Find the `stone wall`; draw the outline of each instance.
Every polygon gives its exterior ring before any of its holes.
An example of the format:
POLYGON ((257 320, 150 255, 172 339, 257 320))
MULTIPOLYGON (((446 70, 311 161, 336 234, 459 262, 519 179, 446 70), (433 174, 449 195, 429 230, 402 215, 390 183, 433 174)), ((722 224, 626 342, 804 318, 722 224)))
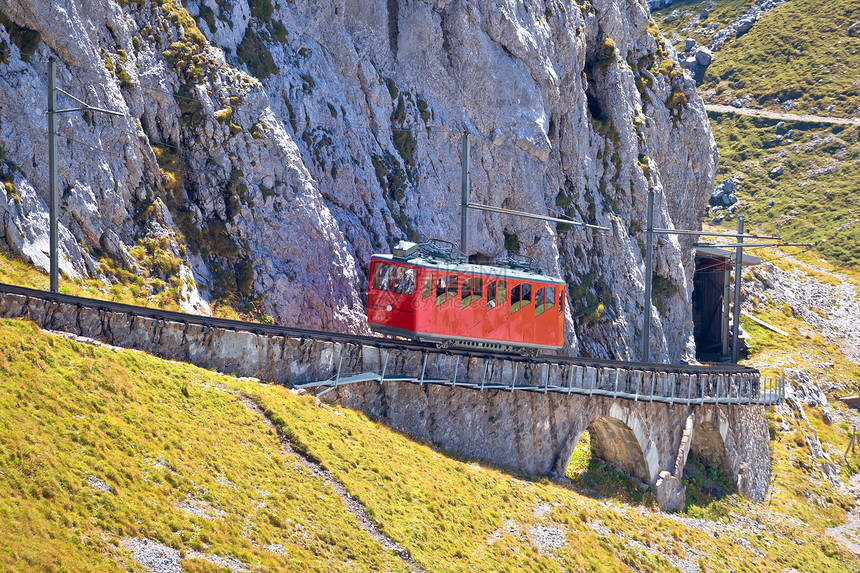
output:
POLYGON ((723 374, 675 374, 658 371, 673 367, 656 365, 654 371, 592 366, 564 366, 510 359, 504 360, 393 346, 391 341, 337 342, 252 331, 258 326, 246 324, 247 330, 205 326, 189 315, 186 321, 147 318, 131 307, 124 311, 104 308, 99 301, 64 302, 33 292, 33 296, 5 293, 0 298, 0 317, 31 319, 43 328, 62 331, 240 376, 253 376, 266 381, 289 385, 385 370, 404 379, 345 384, 333 389, 327 396, 350 408, 358 409, 394 428, 464 455, 485 460, 526 473, 563 476, 574 448, 584 430, 591 432, 593 453, 654 488, 661 506, 671 509, 683 506, 684 490, 680 480, 690 448, 706 462, 730 476, 741 493, 755 500, 763 499, 769 479, 770 454, 764 407, 751 405, 686 405, 540 390, 574 381, 582 388, 649 388, 694 397, 730 383, 741 389, 757 383, 757 373, 723 374), (438 379, 453 378, 456 370, 456 380, 477 386, 515 383, 517 390, 467 388, 441 384, 438 379), (417 383, 423 377, 436 383, 417 383))
MULTIPOLYGON (((680 406, 571 394, 471 389, 439 385, 385 381, 339 386, 329 397, 342 405, 362 411, 396 429, 455 452, 512 468, 528 474, 564 475, 572 453, 583 431, 590 430, 592 453, 624 472, 640 479, 656 490, 667 488, 671 482, 679 485, 690 442, 698 444, 697 434, 704 433, 711 446, 697 451, 705 463, 727 473, 743 495, 758 502, 764 498, 769 479, 770 455, 764 406, 680 406), (718 431, 707 432, 709 424, 718 431)), ((663 505, 669 509, 683 507, 683 486, 673 499, 663 505)))

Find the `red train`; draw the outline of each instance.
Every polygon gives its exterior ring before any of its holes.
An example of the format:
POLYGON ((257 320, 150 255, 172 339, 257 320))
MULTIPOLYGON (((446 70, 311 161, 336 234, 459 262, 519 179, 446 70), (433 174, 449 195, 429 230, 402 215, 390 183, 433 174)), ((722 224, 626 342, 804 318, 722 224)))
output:
POLYGON ((442 241, 425 245, 398 245, 392 255, 378 254, 371 257, 368 296, 368 321, 370 329, 375 332, 434 342, 441 346, 479 347, 503 350, 536 351, 540 349, 558 349, 562 347, 564 334, 564 281, 539 274, 534 267, 507 259, 507 266, 488 266, 465 263, 448 250, 438 248, 442 241))

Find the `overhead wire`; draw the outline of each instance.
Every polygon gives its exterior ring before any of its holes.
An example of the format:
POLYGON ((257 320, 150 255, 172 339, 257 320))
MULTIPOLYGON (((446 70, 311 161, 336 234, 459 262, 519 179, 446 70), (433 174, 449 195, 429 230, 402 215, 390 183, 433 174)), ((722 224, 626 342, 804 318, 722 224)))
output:
MULTIPOLYGON (((327 128, 342 129, 349 131, 366 131, 378 136, 380 131, 388 131, 396 133, 446 133, 450 138, 454 136, 461 130, 438 124, 410 127, 398 127, 390 126, 378 127, 358 125, 344 121, 340 122, 328 122, 312 121, 306 115, 304 123, 310 128, 315 129, 321 127, 327 128)), ((516 145, 508 141, 497 143, 474 128, 464 123, 464 131, 470 135, 476 137, 484 143, 499 149, 520 155, 534 161, 539 160, 516 145)), ((183 169, 159 165, 159 169, 192 175, 218 175, 214 172, 183 169)), ((91 145, 61 133, 59 135, 70 141, 102 153, 122 159, 119 155, 91 145)), ((152 145, 162 146, 182 152, 188 151, 188 147, 162 142, 153 142, 152 145)), ((584 234, 578 233, 563 233, 558 233, 558 237, 593 237, 593 233, 584 234)), ((176 99, 199 102, 201 98, 186 96, 176 93, 171 96, 176 99)), ((95 70, 90 66, 83 66, 70 62, 66 64, 82 69, 95 70)), ((438 178, 438 172, 432 158, 429 162, 434 174, 438 178)), ((20 57, 30 57, 36 53, 37 49, 29 53, 20 53, 20 57)), ((11 53, 11 47, 0 48, 0 53, 11 53)), ((782 257, 777 257, 762 262, 769 262, 793 255, 789 254, 782 257)), ((809 246, 798 253, 807 252, 809 246)))

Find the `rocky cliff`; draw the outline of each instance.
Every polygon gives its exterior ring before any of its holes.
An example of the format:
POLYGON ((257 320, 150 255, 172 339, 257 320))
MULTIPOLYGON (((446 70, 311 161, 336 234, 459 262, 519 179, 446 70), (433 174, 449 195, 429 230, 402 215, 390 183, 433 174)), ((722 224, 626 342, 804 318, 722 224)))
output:
MULTIPOLYGON (((488 0, 271 0, 202 1, 0 0, 0 143, 5 194, 0 192, 1 234, 10 249, 39 266, 47 267, 47 192, 46 69, 49 56, 58 59, 58 87, 94 105, 126 113, 122 118, 75 112, 62 115, 59 124, 63 271, 69 275, 127 281, 205 312, 206 302, 225 297, 271 315, 280 323, 363 332, 367 261, 372 252, 385 252, 401 238, 459 237, 459 141, 464 130, 472 135, 472 194, 475 201, 541 213, 565 213, 577 220, 611 227, 611 234, 571 230, 557 236, 554 226, 492 214, 473 214, 471 254, 494 256, 509 250, 536 257, 548 272, 569 282, 568 340, 571 350, 599 356, 637 358, 642 309, 645 208, 649 185, 657 192, 657 225, 690 228, 713 189, 716 152, 704 108, 690 76, 677 65, 674 50, 660 35, 643 0, 542 1, 488 0)), ((663 360, 692 356, 690 244, 663 236, 656 241, 653 351, 663 360)), ((60 108, 75 104, 61 93, 60 108)))

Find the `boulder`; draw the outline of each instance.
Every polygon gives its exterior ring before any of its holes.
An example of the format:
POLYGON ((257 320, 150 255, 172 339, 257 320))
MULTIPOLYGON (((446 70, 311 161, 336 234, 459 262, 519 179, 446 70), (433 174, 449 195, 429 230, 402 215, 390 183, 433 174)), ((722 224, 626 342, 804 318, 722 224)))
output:
POLYGON ((683 59, 680 63, 683 68, 692 70, 696 68, 698 64, 697 65, 697 60, 695 56, 690 56, 683 59))
POLYGON ((695 59, 698 64, 704 67, 709 66, 713 60, 713 52, 706 47, 702 46, 696 49, 695 54, 695 59))
POLYGON ((748 16, 741 19, 736 23, 735 28, 735 33, 738 37, 744 34, 749 31, 756 22, 756 17, 747 15, 748 16))
POLYGON ((731 177, 730 177, 714 188, 709 203, 711 206, 722 207, 730 206, 736 204, 738 201, 736 194, 736 181, 731 177))
POLYGON ((691 51, 696 45, 697 43, 695 39, 693 38, 687 38, 685 41, 684 47, 684 51, 687 52, 691 51))

